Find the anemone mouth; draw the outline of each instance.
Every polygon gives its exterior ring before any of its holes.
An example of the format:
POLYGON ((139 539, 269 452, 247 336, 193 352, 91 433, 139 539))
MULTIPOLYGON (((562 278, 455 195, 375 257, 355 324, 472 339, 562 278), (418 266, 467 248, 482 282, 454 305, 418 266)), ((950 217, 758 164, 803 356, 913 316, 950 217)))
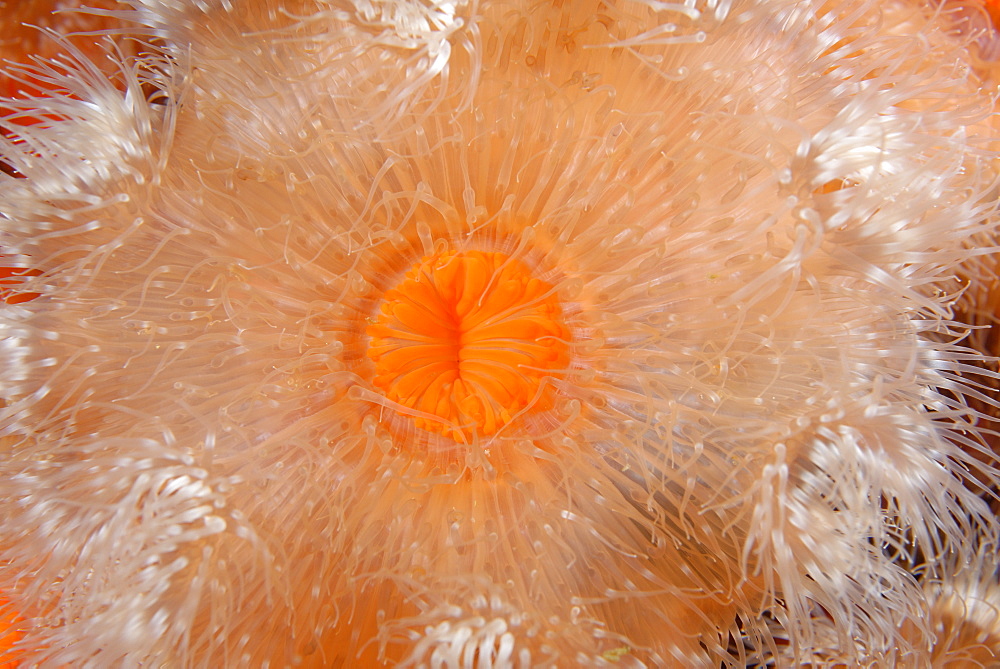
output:
POLYGON ((370 338, 367 355, 375 366, 374 383, 390 400, 413 412, 416 426, 467 443, 496 434, 520 412, 530 408, 551 408, 551 387, 544 382, 550 375, 558 378, 569 362, 568 330, 561 320, 561 309, 552 284, 534 277, 529 268, 517 259, 498 252, 448 250, 425 256, 407 271, 403 280, 384 294, 377 313, 365 331, 370 338))
POLYGON ((508 447, 555 452, 560 435, 579 417, 575 389, 585 382, 587 364, 578 349, 588 330, 578 283, 552 255, 553 240, 529 227, 518 230, 513 221, 506 230, 472 231, 447 220, 428 223, 408 223, 387 231, 366 248, 351 254, 356 285, 346 288, 341 303, 350 315, 326 333, 337 341, 354 381, 342 390, 349 402, 361 410, 356 415, 398 448, 430 464, 491 469, 509 456, 508 447))

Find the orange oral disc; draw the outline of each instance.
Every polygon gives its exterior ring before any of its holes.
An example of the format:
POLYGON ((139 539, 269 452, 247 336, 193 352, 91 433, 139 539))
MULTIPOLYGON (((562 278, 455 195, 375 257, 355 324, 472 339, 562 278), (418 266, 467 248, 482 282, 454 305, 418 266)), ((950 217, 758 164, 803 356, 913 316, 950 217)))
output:
POLYGON ((448 252, 426 256, 409 270, 400 284, 386 293, 374 323, 366 329, 370 340, 368 355, 375 365, 374 383, 391 401, 441 420, 416 417, 416 426, 471 444, 475 435, 492 436, 527 406, 542 406, 549 389, 541 385, 546 377, 559 377, 568 364, 568 330, 562 323, 559 303, 550 284, 534 277, 524 264, 499 252, 448 252))

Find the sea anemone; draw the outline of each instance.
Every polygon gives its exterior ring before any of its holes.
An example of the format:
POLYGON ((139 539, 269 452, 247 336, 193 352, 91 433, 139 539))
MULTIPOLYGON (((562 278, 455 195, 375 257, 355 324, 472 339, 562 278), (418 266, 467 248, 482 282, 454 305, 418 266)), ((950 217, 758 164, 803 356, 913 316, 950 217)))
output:
MULTIPOLYGON (((913 643, 908 646, 881 649, 873 654, 860 643, 848 653, 833 621, 820 610, 815 611, 811 622, 815 625, 814 643, 807 656, 790 651, 792 646, 782 646, 778 656, 764 656, 767 666, 808 666, 813 668, 844 669, 854 666, 877 667, 928 667, 932 669, 986 669, 997 666, 1000 661, 1000 573, 996 543, 994 538, 970 552, 952 553, 929 567, 929 571, 921 574, 924 603, 917 617, 904 621, 900 628, 901 638, 909 638, 913 643), (919 651, 922 641, 928 634, 932 640, 930 653, 919 651)), ((780 625, 774 625, 774 638, 780 639, 783 633, 780 625)))
POLYGON ((965 667, 991 667, 1000 662, 1000 568, 996 543, 987 543, 971 555, 952 555, 942 568, 938 568, 939 575, 927 578, 924 586, 928 603, 928 618, 935 641, 931 656, 931 665, 936 669, 959 669, 965 667))
MULTIPOLYGON (((107 64, 109 73, 115 68, 110 67, 111 62, 102 58, 98 46, 90 35, 97 32, 112 30, 120 32, 123 27, 112 17, 79 11, 83 0, 0 0, 0 28, 0 59, 24 65, 34 59, 57 59, 64 55, 66 44, 88 53, 98 65, 107 64), (51 35, 59 35, 61 39, 53 39, 51 35)), ((38 82, 25 78, 15 70, 10 72, 0 69, 0 95, 18 97, 24 94, 39 94, 38 82)), ((127 7, 116 0, 85 0, 89 8, 101 10, 121 10, 127 7)))
POLYGON ((981 397, 982 356, 968 348, 951 311, 963 288, 956 272, 982 255, 997 225, 996 158, 986 118, 993 108, 967 58, 964 38, 933 8, 911 3, 727 0, 494 2, 410 0, 135 0, 133 10, 104 12, 147 39, 111 80, 79 52, 73 66, 38 65, 34 74, 62 94, 9 102, 0 157, 23 177, 0 180, 0 243, 12 266, 36 271, 15 288, 39 297, 1 309, 0 587, 22 622, 10 657, 47 667, 168 666, 743 666, 767 655, 805 661, 833 635, 848 662, 897 653, 929 662, 934 635, 899 631, 927 609, 915 566, 971 552, 998 524, 979 492, 998 478, 970 397, 981 397), (14 128, 27 115, 46 122, 14 128))

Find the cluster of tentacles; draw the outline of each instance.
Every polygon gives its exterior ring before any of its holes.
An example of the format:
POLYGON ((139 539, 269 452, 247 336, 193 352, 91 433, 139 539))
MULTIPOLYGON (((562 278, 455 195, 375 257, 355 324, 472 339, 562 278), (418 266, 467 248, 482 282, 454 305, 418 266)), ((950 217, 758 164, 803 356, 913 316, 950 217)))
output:
POLYGON ((535 667, 996 666, 1000 661, 997 344, 1000 141, 995 115, 997 43, 989 4, 913 0, 111 0, 56 15, 41 1, 0 18, 4 67, 0 112, 0 506, 0 667, 535 667))

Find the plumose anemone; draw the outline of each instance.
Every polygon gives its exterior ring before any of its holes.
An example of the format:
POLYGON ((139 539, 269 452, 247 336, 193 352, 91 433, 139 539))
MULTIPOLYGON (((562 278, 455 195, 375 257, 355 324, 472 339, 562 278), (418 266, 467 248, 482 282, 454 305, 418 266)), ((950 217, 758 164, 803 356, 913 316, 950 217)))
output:
POLYGON ((765 662, 928 667, 939 659, 941 606, 993 577, 961 565, 995 541, 997 523, 984 494, 999 476, 979 410, 996 404, 990 368, 952 317, 964 270, 990 251, 997 228, 997 159, 990 97, 968 55, 971 40, 938 4, 865 0, 508 0, 132 0, 130 8, 98 11, 139 46, 109 51, 119 64, 112 77, 81 53, 32 67, 50 94, 5 102, 0 156, 11 172, 0 181, 0 244, 9 266, 33 271, 15 289, 39 297, 0 308, 0 587, 11 636, 6 658, 31 667, 741 667, 765 662))

